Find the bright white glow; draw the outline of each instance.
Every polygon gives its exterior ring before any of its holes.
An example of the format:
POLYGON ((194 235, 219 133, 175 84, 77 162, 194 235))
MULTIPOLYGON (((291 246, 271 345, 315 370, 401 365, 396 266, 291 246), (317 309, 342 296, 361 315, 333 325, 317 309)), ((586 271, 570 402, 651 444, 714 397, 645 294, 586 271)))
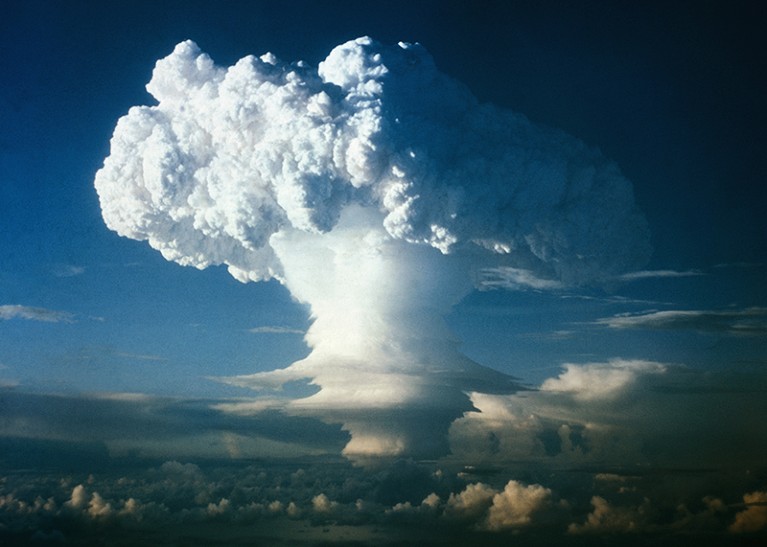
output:
POLYGON ((594 400, 614 398, 623 393, 640 377, 649 374, 662 374, 668 369, 665 365, 654 362, 638 360, 612 360, 607 363, 592 363, 580 365, 574 364, 565 364, 563 373, 556 378, 547 379, 541 386, 541 391, 548 392, 558 392, 572 394, 576 399, 585 400, 594 400))

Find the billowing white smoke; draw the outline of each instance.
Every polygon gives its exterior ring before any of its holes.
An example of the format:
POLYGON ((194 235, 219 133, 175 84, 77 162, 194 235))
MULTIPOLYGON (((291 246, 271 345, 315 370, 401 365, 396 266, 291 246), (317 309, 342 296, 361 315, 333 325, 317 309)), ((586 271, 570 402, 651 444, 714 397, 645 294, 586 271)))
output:
POLYGON ((418 44, 381 45, 367 37, 337 46, 316 70, 302 62, 285 64, 269 54, 245 57, 229 69, 218 66, 191 41, 184 42, 157 64, 147 88, 159 105, 134 107, 117 123, 109 155, 95 180, 106 224, 123 236, 146 241, 167 259, 200 268, 223 263, 239 281, 279 278, 297 299, 310 305, 314 321, 306 339, 313 353, 286 369, 230 380, 250 387, 276 387, 288 381, 308 378, 321 387, 320 393, 294 403, 294 407, 332 409, 353 433, 349 452, 394 453, 405 451, 422 432, 379 431, 367 438, 349 409, 437 408, 439 416, 456 416, 470 407, 464 391, 514 385, 460 355, 440 318, 469 291, 479 269, 505 267, 557 285, 598 283, 643 263, 649 251, 646 223, 635 207, 630 183, 598 151, 561 132, 534 125, 523 116, 479 103, 464 86, 437 71, 429 54, 418 44))

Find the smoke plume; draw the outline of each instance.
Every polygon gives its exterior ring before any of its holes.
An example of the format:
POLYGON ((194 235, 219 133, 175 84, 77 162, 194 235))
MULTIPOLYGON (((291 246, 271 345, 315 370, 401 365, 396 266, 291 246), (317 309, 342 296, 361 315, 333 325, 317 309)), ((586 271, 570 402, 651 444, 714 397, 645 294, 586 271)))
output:
POLYGON ((463 85, 438 71, 426 50, 418 44, 383 45, 366 37, 337 46, 316 69, 302 62, 284 63, 271 54, 245 57, 229 68, 219 67, 191 41, 183 42, 157 64, 147 88, 159 104, 134 107, 116 125, 109 156, 94 180, 107 226, 123 236, 147 242, 168 260, 199 268, 223 264, 238 281, 280 280, 297 300, 310 306, 313 322, 306 339, 312 353, 285 369, 228 379, 232 383, 259 389, 278 388, 286 382, 307 379, 321 388, 315 395, 289 403, 291 412, 314 412, 343 424, 353 435, 346 453, 366 455, 438 452, 446 447, 444 436, 451 421, 472 408, 465 392, 507 392, 518 387, 511 379, 462 357, 441 317, 490 272, 511 271, 540 281, 545 288, 598 284, 644 264, 649 252, 647 226, 634 204, 631 185, 601 152, 562 132, 536 125, 522 115, 479 103, 463 85))

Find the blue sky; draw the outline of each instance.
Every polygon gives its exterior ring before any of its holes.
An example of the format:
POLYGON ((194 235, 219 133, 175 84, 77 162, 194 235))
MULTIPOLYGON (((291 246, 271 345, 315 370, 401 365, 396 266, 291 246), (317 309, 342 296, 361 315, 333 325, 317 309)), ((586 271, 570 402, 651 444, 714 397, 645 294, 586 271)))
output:
MULTIPOLYGON (((573 532, 599 504, 591 494, 616 506, 617 492, 573 486, 566 474, 550 480, 551 492, 539 499, 532 485, 544 477, 518 463, 602 472, 668 465, 678 443, 679 465, 726 469, 755 465, 751 479, 726 475, 718 492, 704 479, 680 479, 679 501, 710 494, 729 503, 730 513, 690 508, 700 523, 724 531, 739 527, 735 506, 747 492, 765 496, 764 470, 749 456, 767 445, 758 424, 766 417, 767 361, 767 188, 764 150, 767 14, 755 3, 656 3, 628 6, 607 2, 266 2, 74 2, 30 1, 6 5, 0 25, 0 401, 10 417, 0 434, 12 451, 1 462, 12 468, 29 440, 57 443, 65 439, 109 453, 97 488, 116 506, 125 496, 113 471, 134 457, 142 464, 241 457, 339 456, 346 441, 367 427, 349 413, 312 415, 267 401, 253 404, 249 381, 223 383, 210 378, 263 374, 252 386, 311 353, 303 337, 311 325, 310 310, 277 281, 240 284, 222 266, 199 270, 169 262, 145 243, 121 237, 106 227, 93 180, 108 154, 116 121, 133 106, 157 104, 145 88, 157 60, 169 55, 178 43, 190 38, 219 65, 227 68, 246 55, 272 52, 287 62, 302 60, 315 67, 337 45, 367 34, 382 43, 419 42, 430 52, 439 70, 464 84, 479 101, 525 115, 536 124, 557 128, 599 149, 632 184, 637 206, 647 220, 653 252, 647 263, 596 287, 519 283, 518 273, 467 295, 445 317, 463 355, 534 390, 522 394, 470 396, 481 413, 454 420, 415 413, 450 438, 443 466, 492 465, 498 474, 478 497, 483 520, 471 530, 491 531, 501 512, 489 501, 516 477, 532 486, 517 493, 518 483, 506 487, 573 532), (637 446, 618 435, 612 449, 587 427, 602 420, 609 431, 628 427, 636 432, 637 446), (90 432, 51 417, 69 411, 74 421, 99 412, 90 432), (591 457, 577 452, 580 435, 590 438, 591 457), (558 513, 563 499, 573 503, 567 518, 558 513), (722 416, 705 414, 708 407, 724 408, 722 416), (662 397, 682 393, 676 404, 662 397), (742 433, 727 429, 738 419, 742 433), (526 411, 536 424, 522 424, 526 411)), ((447 499, 477 477, 445 480, 432 475, 404 509, 414 519, 448 518, 458 510, 447 499), (418 505, 430 488, 443 501, 418 505)), ((355 500, 345 500, 339 478, 334 507, 303 492, 304 517, 313 510, 343 521, 355 500)), ((215 472, 169 465, 147 471, 146 487, 158 473, 196 481, 212 493, 215 472)), ((409 422, 388 408, 369 417, 372 439, 392 433, 380 424, 409 422)), ((55 493, 61 510, 89 512, 70 490, 55 493)), ((358 491, 381 492, 381 474, 355 478, 358 491)), ((652 481, 636 486, 654 501, 664 496, 652 481)), ((394 501, 377 496, 371 503, 392 518, 394 501)), ((287 383, 287 395, 308 395, 306 386, 287 383)), ((402 424, 403 438, 423 433, 415 426, 402 424)), ((280 518, 292 518, 282 497, 280 518)), ((41 473, 34 488, 46 491, 41 473)))
POLYGON ((276 283, 240 285, 222 272, 175 268, 143 245, 114 236, 103 224, 91 179, 105 157, 114 121, 133 104, 152 104, 144 89, 154 63, 182 39, 191 37, 222 66, 250 53, 275 52, 279 57, 317 63, 334 44, 367 33, 382 41, 419 40, 429 49, 441 70, 466 83, 478 98, 525 114, 535 121, 558 127, 600 148, 632 180, 638 205, 649 220, 654 251, 648 270, 694 271, 702 275, 641 280, 617 286, 608 297, 648 301, 622 304, 570 298, 577 293, 494 291, 471 296, 449 318, 470 356, 535 383, 543 377, 536 369, 576 358, 568 352, 590 353, 590 359, 611 356, 623 346, 639 357, 643 346, 665 345, 675 361, 700 347, 699 339, 681 348, 655 341, 657 332, 631 333, 628 347, 611 332, 586 326, 602 316, 648 309, 713 309, 764 305, 761 263, 765 255, 764 172, 758 129, 765 113, 759 96, 758 50, 754 33, 736 29, 746 15, 719 12, 713 7, 689 13, 685 8, 628 10, 589 5, 577 10, 559 6, 559 16, 550 18, 532 6, 474 8, 458 4, 439 9, 428 3, 404 7, 401 16, 373 7, 289 5, 282 11, 263 3, 245 7, 233 2, 214 12, 201 4, 165 5, 149 16, 147 7, 41 3, 12 8, 3 26, 4 58, 2 302, 66 312, 70 320, 53 323, 17 319, 2 322, 5 374, 34 389, 212 393, 219 389, 199 377, 282 367, 306 351, 298 334, 249 333, 256 326, 277 326, 305 330, 307 316, 276 283), (583 331, 594 343, 587 349, 567 340, 543 341, 548 333, 583 331), (323 23, 307 28, 309 18, 323 23))

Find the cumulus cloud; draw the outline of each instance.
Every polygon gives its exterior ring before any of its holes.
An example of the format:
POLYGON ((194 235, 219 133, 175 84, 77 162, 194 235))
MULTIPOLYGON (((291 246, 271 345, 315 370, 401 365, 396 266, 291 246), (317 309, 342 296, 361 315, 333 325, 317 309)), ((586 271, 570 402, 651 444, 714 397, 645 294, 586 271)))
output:
POLYGON ((490 530, 500 530, 531 525, 533 514, 540 511, 550 504, 551 490, 540 485, 524 485, 511 479, 506 485, 503 491, 493 497, 485 525, 490 530))
MULTIPOLYGON (((525 544, 576 544, 605 541, 619 533, 636 533, 636 543, 662 536, 672 543, 728 544, 728 532, 759 534, 763 529, 764 492, 719 480, 733 475, 727 473, 698 475, 658 469, 629 477, 595 473, 581 469, 547 470, 545 484, 509 479, 508 469, 495 468, 483 482, 466 482, 460 473, 442 468, 438 462, 399 462, 373 473, 336 458, 310 460, 251 460, 246 462, 193 464, 181 459, 145 468, 134 461, 113 461, 98 473, 18 470, 0 478, 0 543, 29 544, 33 534, 55 535, 57 525, 71 542, 145 544, 160 535, 173 543, 208 544, 211 536, 231 544, 273 543, 275 538, 304 545, 348 540, 364 546, 408 541, 428 545, 502 544, 512 540, 525 544), (735 499, 745 491, 745 505, 727 506, 721 498, 735 499), (700 491, 717 492, 700 499, 700 491), (589 533, 590 539, 573 537, 589 533)), ((523 474, 537 473, 527 461, 519 469, 523 474)), ((749 485, 761 479, 750 477, 749 485)))
POLYGON ((498 492, 493 488, 486 484, 480 482, 467 485, 465 489, 458 493, 451 493, 447 501, 447 505, 445 511, 446 516, 459 518, 476 519, 485 514, 493 503, 493 498, 498 492))
POLYGON ((678 330, 692 330, 733 335, 752 336, 761 336, 767 333, 767 308, 756 307, 741 309, 713 310, 678 310, 650 311, 637 314, 624 314, 598 319, 597 324, 604 325, 610 328, 619 329, 678 330))
POLYGON ((584 523, 580 524, 572 523, 568 528, 568 533, 574 534, 591 533, 623 533, 644 531, 648 519, 647 514, 649 507, 649 500, 645 500, 643 504, 637 507, 616 507, 600 496, 595 496, 590 500, 594 510, 589 513, 584 523))
POLYGON ((330 500, 325 493, 320 493, 312 498, 312 506, 313 510, 319 513, 331 513, 338 507, 338 503, 330 500))
POLYGON ((74 509, 83 509, 87 504, 87 494, 85 488, 82 484, 79 484, 73 488, 71 495, 69 499, 65 504, 65 506, 70 507, 74 509))
POLYGON ((147 88, 160 104, 153 107, 135 107, 117 124, 110 154, 95 180, 106 222, 122 235, 147 241, 169 259, 200 267, 225 262, 239 279, 262 279, 283 274, 269 236, 286 231, 317 233, 333 230, 345 206, 354 203, 382 211, 380 220, 391 238, 426 244, 447 252, 467 241, 499 254, 509 255, 573 282, 640 264, 647 251, 646 225, 635 209, 630 185, 611 162, 573 137, 535 125, 520 115, 479 104, 461 84, 438 72, 429 54, 418 44, 383 45, 365 37, 337 46, 316 70, 301 62, 284 64, 271 54, 245 57, 229 68, 219 67, 191 41, 181 42, 170 55, 158 62, 147 88))
POLYGON ((664 374, 668 368, 660 363, 648 361, 615 359, 605 363, 569 364, 563 364, 564 372, 557 377, 548 379, 543 382, 540 389, 544 392, 556 392, 572 394, 575 399, 585 401, 590 401, 602 399, 615 398, 629 390, 639 377, 648 374, 664 374))
POLYGON ((499 531, 523 528, 534 524, 534 515, 552 507, 552 491, 539 484, 526 485, 516 480, 509 480, 500 491, 487 484, 480 482, 468 484, 463 491, 450 494, 444 508, 443 517, 450 520, 472 523, 478 530, 499 531))
POLYGON ((0 320, 22 319, 46 322, 55 322, 72 323, 74 320, 74 315, 68 312, 46 309, 47 308, 19 305, 0 305, 0 320))
POLYGON ((749 533, 758 532, 767 529, 767 492, 763 491, 757 491, 744 494, 743 499, 746 508, 736 514, 734 522, 730 525, 729 530, 734 533, 749 533))
MULTIPOLYGON (((308 304, 313 322, 305 336, 311 355, 285 369, 223 380, 260 391, 307 379, 320 391, 291 404, 291 412, 324 413, 325 419, 341 422, 352 435, 347 454, 405 455, 422 438, 420 455, 443 445, 448 423, 470 408, 466 391, 515 391, 516 383, 463 357, 442 318, 473 286, 546 289, 605 282, 644 263, 649 253, 647 225, 635 206, 631 185, 612 162, 576 138, 532 123, 521 115, 479 103, 464 86, 438 71, 429 53, 419 44, 383 45, 365 36, 338 46, 317 67, 281 61, 271 54, 245 57, 230 67, 219 66, 189 40, 157 63, 147 89, 159 104, 132 108, 116 125, 109 154, 94 180, 106 224, 120 235, 147 242, 168 260, 199 268, 223 263, 241 282, 278 278, 298 301, 308 304), (401 420, 387 409, 426 409, 422 414, 401 420), (420 421, 431 425, 414 429, 410 424, 420 421)), ((261 327, 254 332, 288 332, 261 327)))
POLYGON ((104 518, 110 516, 113 512, 112 505, 101 496, 98 492, 94 492, 88 504, 87 514, 93 518, 104 518))
POLYGON ((404 518, 410 519, 414 522, 422 521, 426 518, 433 518, 437 515, 441 505, 441 498, 433 492, 427 496, 418 504, 414 504, 409 501, 400 502, 395 504, 392 508, 385 512, 396 520, 404 518))
POLYGON ((614 359, 603 363, 566 364, 561 374, 543 381, 539 389, 510 395, 470 393, 476 411, 467 413, 450 427, 450 446, 455 458, 477 464, 525 461, 554 466, 611 465, 621 468, 626 462, 696 468, 706 465, 760 465, 757 452, 767 449, 767 437, 760 418, 767 410, 767 377, 763 374, 729 372, 725 373, 702 372, 680 365, 637 360, 614 359))

